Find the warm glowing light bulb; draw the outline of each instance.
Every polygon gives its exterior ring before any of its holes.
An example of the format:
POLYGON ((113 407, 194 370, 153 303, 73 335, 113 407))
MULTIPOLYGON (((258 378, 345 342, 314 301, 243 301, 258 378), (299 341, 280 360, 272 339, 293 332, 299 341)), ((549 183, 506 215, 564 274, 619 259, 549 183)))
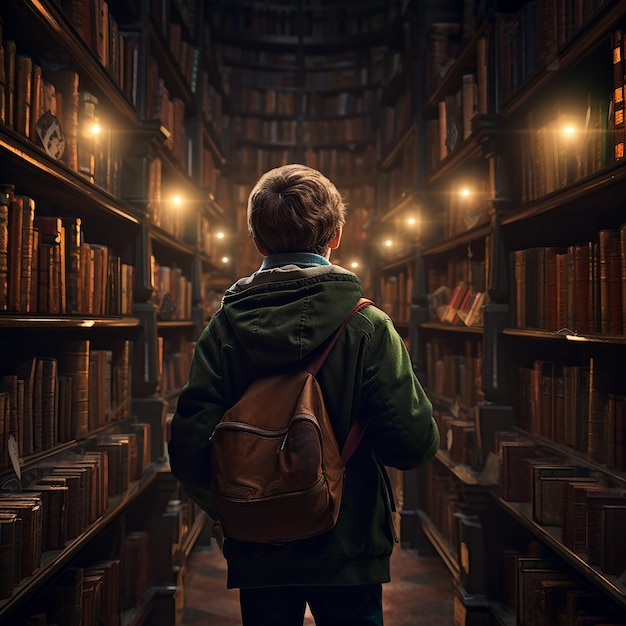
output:
POLYGON ((172 199, 173 203, 177 205, 180 205, 182 202, 182 198, 179 196, 174 196, 172 199))
POLYGON ((229 257, 225 256, 221 258, 221 262, 224 264, 226 264, 230 261, 229 257))
POLYGON ((217 240, 218 239, 224 239, 225 235, 222 231, 216 233, 217 240))
POLYGON ((95 135, 96 135, 100 134, 101 130, 99 123, 95 122, 89 126, 89 133, 95 135))
POLYGON ((570 125, 563 128, 563 132, 567 137, 571 137, 575 135, 576 133, 576 128, 570 125))
POLYGON ((393 241, 389 239, 386 239, 384 243, 385 247, 391 247, 393 245, 393 241))
POLYGON ((350 266, 351 268, 356 269, 359 267, 359 263, 357 261, 353 261, 350 266))
POLYGON ((417 222, 416 218, 412 217, 409 217, 407 221, 410 226, 414 226, 417 222))
POLYGON ((462 196, 467 197, 469 196, 471 192, 470 191, 468 188, 462 188, 460 192, 462 196))

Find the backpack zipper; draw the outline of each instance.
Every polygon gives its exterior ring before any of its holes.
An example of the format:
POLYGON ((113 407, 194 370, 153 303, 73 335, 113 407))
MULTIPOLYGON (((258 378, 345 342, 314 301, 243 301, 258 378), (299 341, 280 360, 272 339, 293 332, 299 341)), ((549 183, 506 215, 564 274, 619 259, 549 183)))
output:
MULTIPOLYGON (((213 442, 214 437, 218 430, 234 430, 251 433, 257 436, 269 439, 282 437, 282 440, 276 452, 276 455, 285 449, 289 433, 289 428, 275 429, 269 429, 242 422, 232 422, 221 422, 217 424, 213 432, 209 438, 209 442, 213 442)), ((301 413, 291 418, 291 423, 299 421, 308 421, 313 424, 319 435, 319 426, 316 419, 312 416, 306 413, 301 413)))

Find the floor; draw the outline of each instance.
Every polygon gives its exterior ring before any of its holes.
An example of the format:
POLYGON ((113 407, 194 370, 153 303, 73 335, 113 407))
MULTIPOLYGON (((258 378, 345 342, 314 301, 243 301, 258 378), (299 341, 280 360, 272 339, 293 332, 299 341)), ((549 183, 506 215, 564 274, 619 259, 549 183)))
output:
MULTIPOLYGON (((420 624, 431 626, 449 626, 453 624, 453 599, 452 580, 449 572, 438 556, 419 556, 415 551, 397 548, 392 555, 392 582, 383 587, 383 602, 385 626, 416 626, 420 624)), ((241 626, 237 590, 229 590, 225 588, 226 566, 222 554, 214 545, 198 544, 190 556, 184 585, 185 595, 185 609, 181 626, 241 626)), ((313 626, 314 622, 307 609, 304 626, 313 626)))

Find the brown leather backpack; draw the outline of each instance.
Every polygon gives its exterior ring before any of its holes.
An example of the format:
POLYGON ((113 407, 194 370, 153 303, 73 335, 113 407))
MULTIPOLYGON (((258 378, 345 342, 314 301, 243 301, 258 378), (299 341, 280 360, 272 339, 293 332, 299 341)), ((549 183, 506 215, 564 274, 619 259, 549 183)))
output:
POLYGON ((296 372, 262 378, 252 383, 235 405, 225 413, 212 434, 212 465, 211 492, 225 538, 265 543, 287 542, 315 536, 332 528, 336 522, 341 502, 346 464, 362 437, 365 427, 358 419, 352 426, 341 454, 325 407, 321 389, 315 376, 352 314, 372 303, 363 297, 344 321, 321 354, 309 366, 296 372))

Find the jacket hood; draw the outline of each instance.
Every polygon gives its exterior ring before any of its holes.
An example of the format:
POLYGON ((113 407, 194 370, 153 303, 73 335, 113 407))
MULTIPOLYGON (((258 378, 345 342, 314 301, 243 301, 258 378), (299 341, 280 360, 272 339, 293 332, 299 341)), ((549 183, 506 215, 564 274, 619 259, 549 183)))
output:
POLYGON ((224 297, 220 313, 226 317, 241 347, 255 365, 261 364, 265 367, 274 368, 297 362, 308 355, 332 335, 362 296, 361 283, 356 275, 336 265, 324 265, 302 268, 295 265, 285 265, 274 269, 261 270, 246 278, 241 279, 229 288, 224 297))

